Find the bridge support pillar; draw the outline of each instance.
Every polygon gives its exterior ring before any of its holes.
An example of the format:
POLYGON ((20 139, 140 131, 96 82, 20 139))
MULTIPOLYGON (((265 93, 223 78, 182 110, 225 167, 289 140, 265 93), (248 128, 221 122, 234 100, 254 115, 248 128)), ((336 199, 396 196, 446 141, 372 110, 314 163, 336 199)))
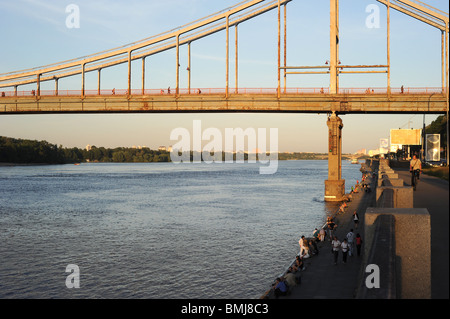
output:
POLYGON ((342 159, 342 133, 343 123, 341 118, 340 118, 334 113, 327 119, 327 124, 329 132, 328 165, 328 180, 325 181, 325 201, 340 201, 343 199, 345 192, 345 180, 342 179, 342 169, 341 165, 342 159))

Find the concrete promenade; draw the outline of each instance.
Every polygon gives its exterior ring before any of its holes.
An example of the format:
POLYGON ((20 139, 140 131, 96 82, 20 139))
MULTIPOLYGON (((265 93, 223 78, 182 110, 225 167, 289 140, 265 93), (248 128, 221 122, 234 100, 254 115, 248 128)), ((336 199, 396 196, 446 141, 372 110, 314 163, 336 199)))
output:
MULTIPOLYGON (((302 279, 301 284, 293 288, 288 296, 279 297, 279 299, 350 299, 355 298, 357 288, 364 274, 361 269, 362 257, 348 256, 346 265, 342 261, 342 252, 339 253, 338 265, 334 265, 330 241, 327 240, 318 244, 320 254, 304 260, 307 269, 301 272, 302 279)), ((449 182, 422 173, 417 190, 414 194, 414 208, 427 208, 431 216, 431 299, 449 299, 449 182)), ((376 206, 376 181, 372 181, 372 192, 366 193, 360 190, 354 196, 344 214, 338 215, 335 219, 338 227, 335 233, 341 242, 349 230, 353 228, 355 234, 359 232, 363 240, 362 253, 364 249, 364 215, 367 208, 376 206), (351 215, 356 209, 360 218, 359 228, 355 230, 351 215)), ((396 173, 404 180, 405 186, 410 185, 410 174, 408 169, 396 168, 396 173)), ((308 238, 311 234, 304 234, 308 238)))
MULTIPOLYGON (((346 265, 342 261, 342 254, 340 251, 337 265, 334 264, 333 255, 331 252, 331 243, 327 237, 324 242, 318 243, 319 254, 304 260, 307 269, 301 272, 301 284, 293 288, 289 296, 279 298, 282 299, 351 299, 355 297, 356 289, 358 286, 362 256, 348 256, 346 265)), ((372 191, 368 193, 361 190, 357 193, 353 193, 353 200, 349 203, 345 213, 337 216, 334 220, 338 226, 335 232, 336 235, 341 242, 349 231, 353 228, 355 235, 359 233, 363 240, 362 252, 364 248, 364 215, 366 208, 375 205, 375 189, 376 182, 372 181, 372 191), (358 228, 354 227, 352 215, 356 209, 360 219, 358 228)), ((311 234, 303 234, 308 237, 311 234)))

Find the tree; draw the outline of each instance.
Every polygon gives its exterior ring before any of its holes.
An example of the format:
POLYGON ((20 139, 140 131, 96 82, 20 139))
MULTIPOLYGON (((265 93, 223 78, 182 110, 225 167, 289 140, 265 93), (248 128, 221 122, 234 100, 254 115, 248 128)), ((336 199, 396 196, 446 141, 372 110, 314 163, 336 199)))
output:
POLYGON ((124 151, 116 151, 112 154, 112 158, 113 162, 125 162, 125 156, 123 152, 124 151))

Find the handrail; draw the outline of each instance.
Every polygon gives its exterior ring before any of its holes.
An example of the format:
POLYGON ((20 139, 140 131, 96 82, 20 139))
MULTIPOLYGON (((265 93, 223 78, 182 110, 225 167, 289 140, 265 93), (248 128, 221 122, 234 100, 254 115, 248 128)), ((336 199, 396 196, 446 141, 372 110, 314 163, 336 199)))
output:
MULTIPOLYGON (((416 88, 404 88, 402 93, 402 88, 391 88, 391 95, 397 95, 432 94, 443 94, 447 93, 440 87, 418 87, 416 88)), ((178 94, 181 95, 199 95, 226 94, 226 88, 180 88, 178 94)), ((341 88, 338 94, 376 95, 387 94, 387 88, 383 88, 377 87, 369 90, 368 88, 341 88)), ((302 94, 325 95, 329 94, 329 88, 286 88, 286 90, 282 90, 281 95, 291 95, 302 94)), ((273 95, 277 94, 277 88, 238 88, 229 90, 229 94, 262 94, 273 95)), ((100 89, 100 95, 98 90, 84 90, 84 96, 101 96, 128 95, 128 89, 117 89, 100 89)), ((131 89, 131 95, 137 96, 144 95, 175 95, 175 88, 170 91, 167 89, 145 89, 143 94, 141 89, 131 89)), ((61 89, 57 91, 53 90, 46 90, 40 89, 40 96, 81 96, 82 90, 71 90, 61 89)), ((36 90, 23 90, 19 91, 0 91, 0 97, 30 97, 38 95, 36 90)))

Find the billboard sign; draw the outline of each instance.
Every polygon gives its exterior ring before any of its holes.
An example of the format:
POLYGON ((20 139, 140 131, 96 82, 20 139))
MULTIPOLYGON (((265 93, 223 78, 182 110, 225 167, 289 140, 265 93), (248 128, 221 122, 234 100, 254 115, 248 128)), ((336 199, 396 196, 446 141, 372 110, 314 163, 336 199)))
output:
POLYGON ((389 139, 387 138, 383 138, 381 139, 380 140, 380 144, 379 153, 382 154, 387 154, 389 150, 389 139))
POLYGON ((421 145, 422 129, 391 129, 390 132, 390 141, 391 145, 395 144, 404 145, 421 145))

